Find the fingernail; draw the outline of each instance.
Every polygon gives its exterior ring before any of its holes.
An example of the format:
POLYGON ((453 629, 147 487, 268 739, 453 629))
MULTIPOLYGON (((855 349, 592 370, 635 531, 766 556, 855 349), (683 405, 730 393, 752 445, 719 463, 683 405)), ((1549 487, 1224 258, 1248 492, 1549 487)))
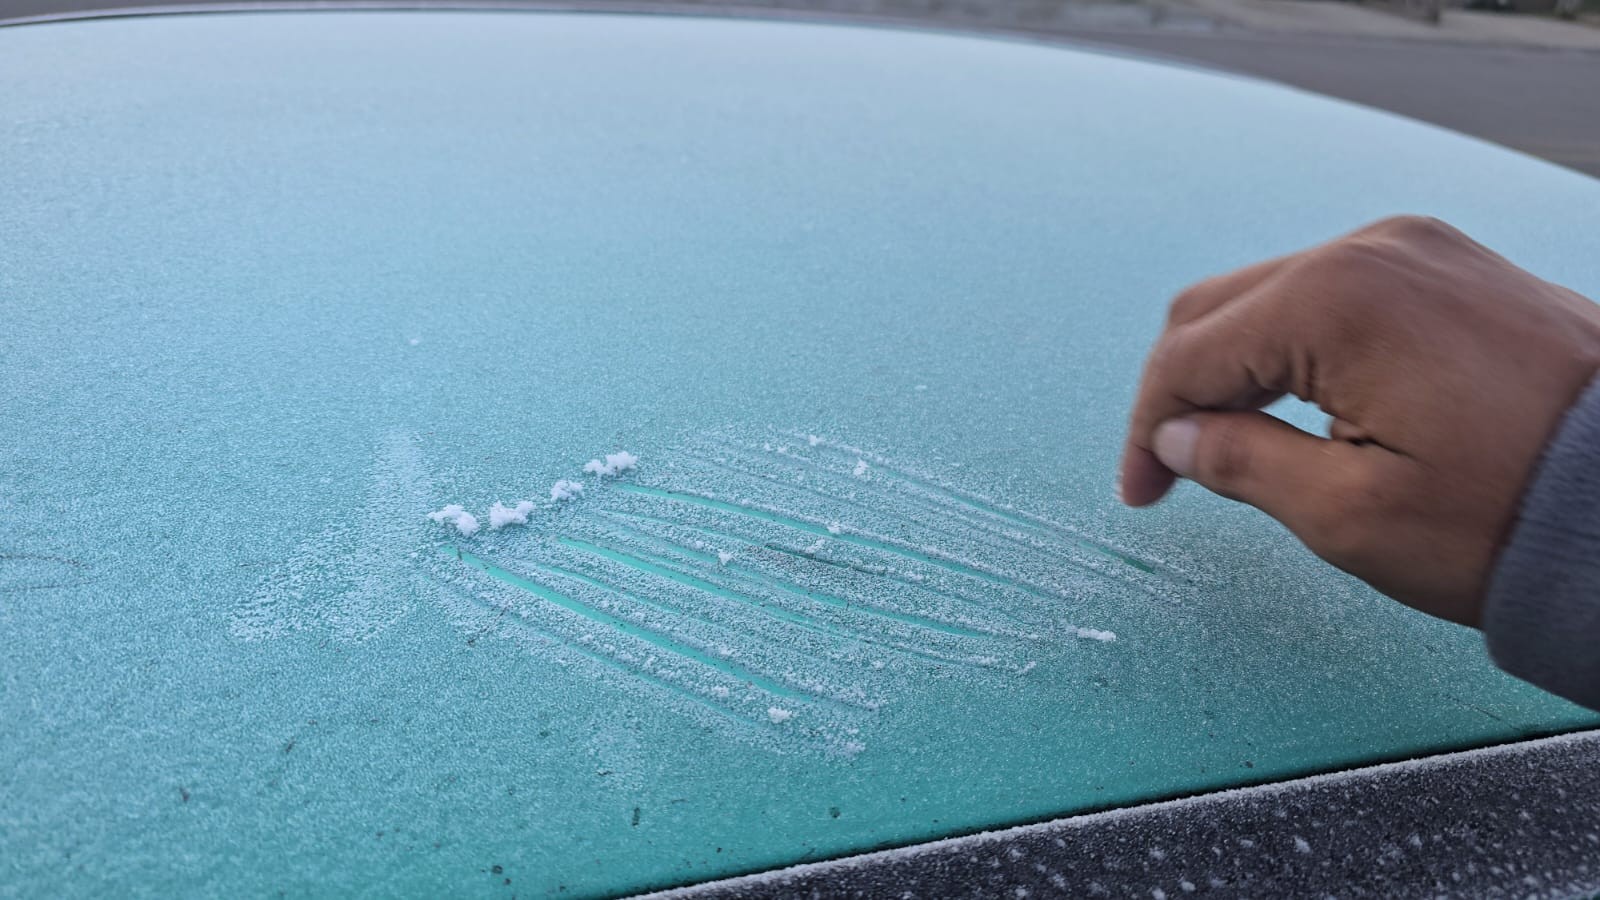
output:
POLYGON ((1152 450, 1162 464, 1180 476, 1189 477, 1193 471, 1196 446, 1199 434, 1199 426, 1193 421, 1183 417, 1162 422, 1155 430, 1152 439, 1152 450))

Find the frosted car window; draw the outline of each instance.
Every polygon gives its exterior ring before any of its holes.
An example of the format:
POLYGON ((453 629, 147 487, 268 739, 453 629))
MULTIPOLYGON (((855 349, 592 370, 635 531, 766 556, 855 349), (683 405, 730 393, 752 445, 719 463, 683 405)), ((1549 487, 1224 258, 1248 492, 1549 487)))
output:
POLYGON ((1439 214, 1544 276, 1600 294, 1600 267, 1570 241, 1600 228, 1595 181, 1444 132, 1276 87, 1105 56, 996 41, 811 26, 593 16, 323 13, 151 18, 0 28, 0 634, 0 873, 23 894, 204 893, 596 894, 658 886, 1070 813, 1594 724, 1595 718, 1494 672, 1475 634, 1407 611, 1323 566, 1257 513, 1186 489, 1156 513, 1121 510, 1111 488, 1127 399, 1168 297, 1191 280, 1403 210, 1439 214))

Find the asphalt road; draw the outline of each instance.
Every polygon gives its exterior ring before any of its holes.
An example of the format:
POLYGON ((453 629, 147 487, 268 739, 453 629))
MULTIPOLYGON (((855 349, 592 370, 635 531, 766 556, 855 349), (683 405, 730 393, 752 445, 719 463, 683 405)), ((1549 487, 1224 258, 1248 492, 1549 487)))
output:
MULTIPOLYGON (((1249 32, 1226 28, 1177 6, 1033 0, 952 3, 941 0, 670 0, 622 0, 633 8, 659 6, 708 11, 733 7, 761 14, 784 13, 823 18, 892 20, 1036 35, 1125 48, 1274 80, 1406 115, 1509 146, 1600 178, 1600 52, 1386 38, 1249 32)), ((84 10, 159 4, 178 5, 197 0, 0 0, 0 19, 84 10)), ((559 6, 607 8, 611 3, 553 0, 559 6)))
POLYGON ((1429 44, 1406 40, 1234 34, 1188 34, 1152 30, 1086 33, 1085 40, 1140 50, 1278 81, 1423 120, 1524 151, 1600 178, 1600 53, 1458 44, 1429 44))

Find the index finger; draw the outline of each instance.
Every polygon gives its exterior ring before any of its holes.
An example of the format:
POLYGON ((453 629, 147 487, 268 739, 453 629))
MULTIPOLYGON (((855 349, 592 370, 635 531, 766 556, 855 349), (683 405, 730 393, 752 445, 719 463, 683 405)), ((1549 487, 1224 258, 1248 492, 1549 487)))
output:
POLYGON ((1236 296, 1228 296, 1201 317, 1171 323, 1158 340, 1147 361, 1130 418, 1130 425, 1120 469, 1120 494, 1129 506, 1150 505, 1166 494, 1178 477, 1158 461, 1152 450, 1151 436, 1156 426, 1170 418, 1203 409, 1237 410, 1261 408, 1283 395, 1297 364, 1287 342, 1293 339, 1293 330, 1282 327, 1280 305, 1271 302, 1271 286, 1284 261, 1278 260, 1265 269, 1241 270, 1254 276, 1236 296))

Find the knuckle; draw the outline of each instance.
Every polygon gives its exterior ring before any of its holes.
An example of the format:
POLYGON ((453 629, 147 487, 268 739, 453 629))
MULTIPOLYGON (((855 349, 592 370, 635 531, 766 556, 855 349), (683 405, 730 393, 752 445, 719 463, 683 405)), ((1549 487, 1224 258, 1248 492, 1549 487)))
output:
POLYGON ((1358 566, 1381 546, 1382 538, 1380 524, 1386 519, 1392 498, 1387 479, 1377 472, 1364 467, 1346 472, 1342 477, 1331 480, 1318 504, 1319 514, 1312 523, 1313 533, 1307 542, 1318 554, 1342 567, 1358 566))
POLYGON ((1171 326, 1182 324, 1200 317, 1216 304, 1219 293, 1226 289, 1227 277, 1218 275, 1207 278, 1193 284, 1183 290, 1169 303, 1167 322, 1171 326))
POLYGON ((1306 261, 1303 271, 1321 282, 1340 283, 1383 262, 1387 254, 1384 238, 1375 234, 1358 234, 1343 238, 1317 249, 1306 261))
POLYGON ((1370 238, 1350 237, 1319 249, 1301 264, 1284 302, 1291 303, 1296 326, 1326 337, 1343 339, 1358 338, 1387 317, 1389 293, 1381 288, 1391 276, 1394 263, 1389 248, 1370 238))
POLYGON ((1374 236, 1404 242, 1425 240, 1454 235, 1456 230, 1436 217, 1411 214, 1404 214, 1387 217, 1372 224, 1358 233, 1370 232, 1374 236))
POLYGON ((1431 217, 1407 215, 1385 219, 1317 248, 1308 254, 1308 271, 1335 284, 1349 284, 1352 280, 1394 276, 1396 272, 1408 270, 1440 250, 1440 245, 1461 243, 1465 237, 1443 221, 1431 217))
POLYGON ((1150 354, 1147 365, 1149 379, 1164 384, 1183 371, 1184 361, 1191 351, 1193 343, 1192 331, 1183 326, 1179 326, 1169 330, 1158 339, 1150 354))
POLYGON ((1205 301, 1205 288, 1206 282, 1200 282, 1185 289, 1174 298, 1169 305, 1167 319, 1169 325, 1185 322, 1197 316, 1202 308, 1205 301))

